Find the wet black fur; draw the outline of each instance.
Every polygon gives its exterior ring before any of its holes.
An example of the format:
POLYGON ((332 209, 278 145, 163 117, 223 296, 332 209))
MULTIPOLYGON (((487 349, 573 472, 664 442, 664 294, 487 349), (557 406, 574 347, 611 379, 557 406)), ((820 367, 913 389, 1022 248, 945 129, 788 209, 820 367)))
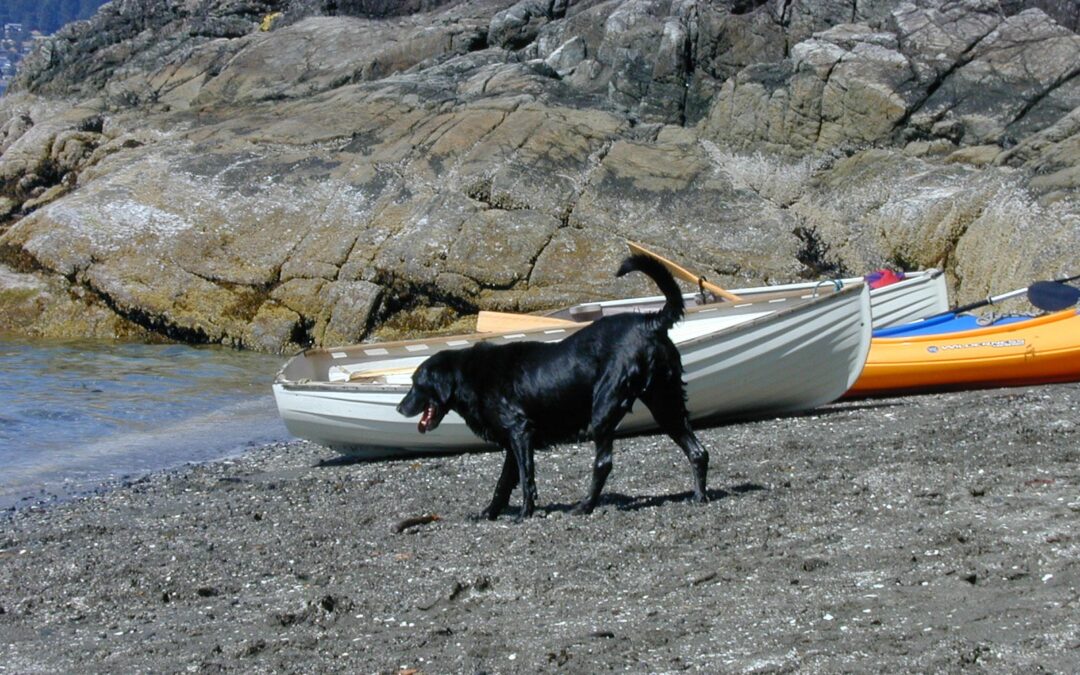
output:
POLYGON ((449 410, 457 411, 474 433, 506 450, 502 471, 489 506, 481 514, 494 520, 507 505, 514 486, 523 485, 522 517, 530 517, 535 510, 534 451, 556 443, 592 439, 596 447, 590 491, 575 510, 588 514, 595 507, 612 466, 612 445, 616 428, 636 400, 644 402, 659 425, 684 451, 693 469, 695 501, 706 501, 708 454, 694 434, 689 423, 680 355, 666 331, 684 315, 683 295, 669 272, 652 258, 638 255, 625 259, 617 272, 618 277, 636 269, 653 278, 667 300, 660 313, 615 315, 601 319, 557 343, 524 342, 502 345, 478 344, 466 349, 439 352, 428 359, 415 371, 412 387, 397 409, 408 418, 420 414, 432 403, 436 408, 432 430, 449 410))

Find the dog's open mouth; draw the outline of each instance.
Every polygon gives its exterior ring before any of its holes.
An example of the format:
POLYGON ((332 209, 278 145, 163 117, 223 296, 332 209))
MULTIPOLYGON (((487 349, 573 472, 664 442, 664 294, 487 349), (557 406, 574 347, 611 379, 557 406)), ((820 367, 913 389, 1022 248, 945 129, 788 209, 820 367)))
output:
POLYGON ((418 431, 422 434, 437 427, 439 423, 438 409, 435 403, 429 403, 424 410, 418 423, 418 431))

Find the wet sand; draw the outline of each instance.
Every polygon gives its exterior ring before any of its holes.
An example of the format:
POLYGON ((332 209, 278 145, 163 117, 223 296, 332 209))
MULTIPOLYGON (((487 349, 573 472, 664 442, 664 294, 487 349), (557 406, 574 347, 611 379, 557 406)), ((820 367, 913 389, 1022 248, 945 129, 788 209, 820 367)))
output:
POLYGON ((613 472, 600 507, 589 517, 569 513, 587 487, 592 448, 564 445, 538 456, 539 516, 523 523, 477 521, 474 516, 488 500, 502 461, 496 454, 479 454, 376 463, 340 463, 329 450, 302 442, 258 448, 237 459, 162 472, 73 501, 0 515, 0 673, 73 672, 601 672, 772 672, 903 671, 1076 672, 1080 667, 1080 384, 835 403, 811 415, 741 423, 699 430, 712 456, 709 504, 690 503, 690 471, 678 449, 665 437, 645 436, 618 441, 613 472))

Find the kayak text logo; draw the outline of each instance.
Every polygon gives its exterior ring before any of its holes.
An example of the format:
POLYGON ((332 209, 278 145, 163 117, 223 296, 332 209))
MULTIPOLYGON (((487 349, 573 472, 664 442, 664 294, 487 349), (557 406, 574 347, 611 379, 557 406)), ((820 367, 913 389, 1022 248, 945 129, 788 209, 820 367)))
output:
POLYGON ((1026 343, 1026 339, 1011 339, 1009 340, 1002 340, 986 341, 954 345, 930 346, 927 349, 928 353, 935 354, 942 350, 953 350, 985 347, 994 348, 1023 347, 1026 343))

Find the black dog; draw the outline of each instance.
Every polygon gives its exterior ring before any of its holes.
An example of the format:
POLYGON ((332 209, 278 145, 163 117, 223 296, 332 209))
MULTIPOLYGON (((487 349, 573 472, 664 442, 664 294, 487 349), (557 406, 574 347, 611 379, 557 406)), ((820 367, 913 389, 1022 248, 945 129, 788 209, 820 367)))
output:
POLYGON ((638 254, 624 260, 616 275, 638 270, 653 278, 667 300, 659 313, 614 315, 600 319, 558 343, 524 342, 502 345, 478 344, 465 349, 439 352, 423 362, 413 375, 413 386, 396 409, 407 418, 422 413, 418 428, 421 433, 435 429, 449 409, 457 412, 475 434, 505 449, 504 465, 491 502, 481 515, 494 520, 507 505, 513 488, 520 483, 523 494, 522 518, 532 516, 535 506, 534 451, 552 444, 589 438, 595 442, 596 452, 590 491, 575 511, 588 514, 595 507, 612 466, 612 446, 615 429, 637 400, 644 402, 659 425, 683 449, 694 471, 694 501, 705 502, 708 455, 689 425, 680 355, 667 332, 684 314, 684 297, 670 273, 657 260, 638 254))

